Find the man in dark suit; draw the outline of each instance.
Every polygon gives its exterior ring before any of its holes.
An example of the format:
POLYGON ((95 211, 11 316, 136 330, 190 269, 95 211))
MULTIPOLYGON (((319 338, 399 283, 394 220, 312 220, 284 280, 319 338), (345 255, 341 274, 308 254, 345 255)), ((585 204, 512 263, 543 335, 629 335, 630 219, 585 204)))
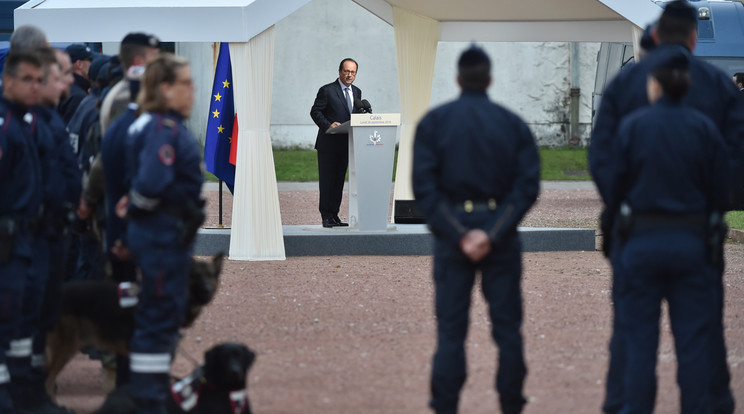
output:
POLYGON ((354 102, 361 100, 361 90, 357 87, 352 85, 357 73, 358 65, 352 58, 346 58, 339 64, 339 75, 337 80, 321 87, 318 92, 310 113, 312 118, 319 128, 315 146, 318 156, 319 186, 320 195, 319 210, 321 214, 323 227, 332 227, 349 226, 341 221, 338 215, 343 194, 343 189, 348 163, 348 134, 328 134, 327 130, 349 120, 354 108, 354 102))

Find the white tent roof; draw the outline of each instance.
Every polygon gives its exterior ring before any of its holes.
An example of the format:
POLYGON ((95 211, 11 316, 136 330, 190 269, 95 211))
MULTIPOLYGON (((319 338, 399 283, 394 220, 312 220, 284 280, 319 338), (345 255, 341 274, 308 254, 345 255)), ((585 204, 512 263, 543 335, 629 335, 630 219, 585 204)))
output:
POLYGON ((440 21, 440 41, 631 41, 631 25, 641 28, 658 18, 662 9, 650 0, 438 0, 352 0, 392 25, 393 21, 392 7, 396 6, 436 20, 440 21))
POLYGON ((32 0, 14 10, 14 27, 26 24, 32 24, 43 29, 51 42, 118 42, 128 33, 138 31, 154 33, 163 41, 195 42, 246 42, 298 9, 311 0, 129 0, 125 1, 101 0, 32 0))

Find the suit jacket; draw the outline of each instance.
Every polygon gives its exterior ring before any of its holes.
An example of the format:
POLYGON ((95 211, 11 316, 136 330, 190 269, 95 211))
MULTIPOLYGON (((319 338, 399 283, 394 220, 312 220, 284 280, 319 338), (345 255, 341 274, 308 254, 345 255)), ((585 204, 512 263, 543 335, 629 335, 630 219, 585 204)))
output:
MULTIPOLYGON (((316 140, 315 149, 319 151, 336 152, 344 152, 348 151, 348 134, 326 134, 325 132, 333 122, 337 122, 342 123, 350 120, 350 113, 345 96, 341 87, 338 78, 335 81, 321 87, 318 92, 310 113, 311 117, 319 128, 316 140)), ((352 84, 351 86, 353 94, 354 101, 361 100, 361 90, 352 84)))

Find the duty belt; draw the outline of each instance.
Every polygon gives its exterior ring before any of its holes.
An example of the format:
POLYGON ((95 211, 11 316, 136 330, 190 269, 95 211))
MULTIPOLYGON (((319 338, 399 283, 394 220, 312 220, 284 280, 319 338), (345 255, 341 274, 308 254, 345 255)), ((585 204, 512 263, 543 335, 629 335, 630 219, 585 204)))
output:
POLYGON ((707 227, 708 221, 707 216, 702 214, 666 215, 662 214, 632 214, 632 227, 636 229, 678 228, 694 228, 703 229, 707 227))
POLYGON ((466 200, 461 202, 455 203, 454 208, 457 212, 474 213, 492 211, 496 211, 498 204, 495 199, 491 198, 484 201, 480 201, 466 200))

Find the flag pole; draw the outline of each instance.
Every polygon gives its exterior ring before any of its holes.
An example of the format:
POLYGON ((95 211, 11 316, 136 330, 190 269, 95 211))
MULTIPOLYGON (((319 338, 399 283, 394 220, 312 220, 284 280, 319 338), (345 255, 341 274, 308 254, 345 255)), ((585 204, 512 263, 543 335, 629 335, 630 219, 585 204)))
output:
POLYGON ((219 217, 218 228, 223 228, 223 197, 222 180, 219 180, 219 217))

